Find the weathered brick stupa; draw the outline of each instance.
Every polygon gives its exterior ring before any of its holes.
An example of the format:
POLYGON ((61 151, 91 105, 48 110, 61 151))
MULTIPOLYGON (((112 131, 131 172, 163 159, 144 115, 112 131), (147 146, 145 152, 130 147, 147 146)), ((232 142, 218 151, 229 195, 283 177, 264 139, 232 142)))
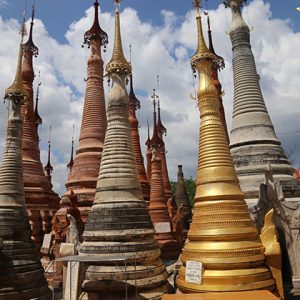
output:
MULTIPOLYGON (((229 138, 226 120, 225 115, 225 111, 224 109, 222 96, 223 94, 221 82, 219 80, 218 74, 219 70, 217 67, 213 67, 212 77, 213 81, 214 84, 218 92, 220 104, 219 108, 220 112, 221 119, 223 124, 228 142, 229 144, 229 138)), ((224 64, 224 59, 216 54, 214 49, 212 35, 210 20, 209 15, 207 15, 208 33, 209 47, 210 52, 217 56, 219 60, 223 61, 224 64)))
POLYGON ((259 186, 264 180, 264 175, 268 165, 270 163, 273 171, 275 180, 280 180, 284 194, 286 198, 296 197, 300 197, 300 186, 293 176, 293 170, 275 133, 273 125, 267 110, 261 90, 254 57, 251 49, 249 28, 242 17, 241 10, 241 6, 244 0, 227 0, 227 5, 231 7, 232 13, 232 22, 230 34, 233 52, 234 99, 233 108, 232 127, 230 135, 230 148, 236 170, 238 175, 242 190, 246 194, 246 199, 251 198, 255 198, 254 203, 259 196, 259 186))
POLYGON ((38 110, 34 111, 33 94, 33 81, 35 77, 33 67, 33 56, 37 56, 38 50, 33 41, 34 7, 33 8, 28 41, 24 45, 24 56, 22 72, 22 76, 23 84, 29 96, 27 101, 22 105, 21 110, 22 116, 24 121, 23 126, 23 133, 22 137, 23 141, 22 148, 23 174, 26 209, 29 217, 32 233, 32 237, 38 249, 40 249, 43 239, 44 234, 51 232, 51 218, 59 206, 59 198, 57 194, 52 191, 52 186, 48 179, 46 178, 40 158, 38 130, 38 126, 42 121, 38 114, 38 110))
POLYGON ((90 263, 86 271, 83 286, 83 290, 88 293, 89 299, 100 297, 104 299, 124 299, 125 284, 128 288, 128 297, 135 295, 135 286, 139 295, 147 299, 160 299, 161 295, 168 293, 170 288, 165 267, 160 258, 160 250, 154 238, 154 232, 146 203, 143 198, 138 176, 131 138, 128 109, 129 99, 125 86, 125 78, 131 74, 131 66, 124 57, 122 46, 120 29, 119 0, 115 0, 116 4, 115 21, 115 30, 114 47, 112 57, 106 68, 107 75, 112 81, 112 86, 109 94, 107 114, 108 118, 108 125, 105 140, 95 198, 83 236, 84 240, 79 251, 79 255, 98 255, 102 259, 107 257, 106 263, 90 263), (124 263, 122 259, 127 261, 126 272, 124 263))
POLYGON ((185 229, 189 229, 190 224, 192 220, 192 215, 191 206, 185 184, 184 176, 183 171, 183 167, 182 165, 178 165, 177 179, 176 190, 176 203, 178 207, 182 206, 182 213, 184 225, 185 229))
POLYGON ((22 41, 19 50, 18 64, 15 79, 13 83, 5 92, 5 98, 11 102, 8 121, 6 141, 0 169, 0 238, 1 242, 0 251, 0 299, 11 300, 19 299, 22 300, 37 299, 41 300, 52 299, 51 293, 47 286, 43 273, 44 271, 39 260, 39 256, 35 247, 34 243, 31 239, 31 232, 28 217, 26 213, 24 191, 22 161, 22 136, 23 118, 21 114, 21 106, 25 99, 30 99, 30 95, 22 83, 22 61, 23 53, 22 48, 24 29, 24 24, 23 22, 22 41))
POLYGON ((149 203, 150 197, 150 187, 148 179, 146 173, 144 164, 144 160, 141 149, 139 132, 138 127, 139 129, 139 123, 136 114, 136 110, 140 108, 140 101, 136 98, 133 87, 133 79, 131 74, 130 78, 130 82, 129 103, 129 123, 130 123, 132 143, 136 161, 138 174, 143 194, 144 200, 149 203))
POLYGON ((99 173, 99 169, 104 140, 107 124, 105 102, 103 84, 103 60, 101 56, 101 46, 105 47, 108 42, 107 34, 100 28, 98 16, 98 0, 95 0, 94 7, 95 7, 94 22, 91 28, 84 34, 84 42, 91 50, 91 54, 88 61, 85 98, 79 142, 73 166, 70 171, 66 185, 67 190, 65 194, 69 195, 72 189, 78 198, 78 206, 82 217, 82 221, 86 223, 88 214, 94 198, 97 179, 99 173))
POLYGON ((153 119, 154 128, 153 129, 153 135, 151 141, 152 153, 152 157, 151 172, 152 170, 151 179, 150 201, 149 210, 150 216, 156 232, 155 237, 157 241, 161 250, 161 258, 165 260, 173 260, 178 259, 180 251, 177 241, 173 235, 172 230, 171 219, 168 210, 167 204, 165 198, 165 193, 163 184, 162 167, 162 161, 160 155, 160 148, 163 143, 162 143, 161 139, 158 134, 157 126, 156 121, 156 112, 155 91, 154 89, 153 102, 154 106, 153 119))
MULTIPOLYGON (((169 178, 167 165, 165 144, 163 140, 163 136, 166 135, 167 130, 163 124, 162 125, 161 117, 160 100, 158 95, 158 109, 157 116, 158 114, 157 123, 157 132, 162 142, 160 148, 160 154, 162 166, 163 183, 166 200, 167 200, 174 197, 169 178)), ((176 206, 176 204, 173 200, 173 204, 176 206)), ((176 212, 176 207, 174 208, 176 212)))
MULTIPOLYGON (((265 264, 265 257, 264 250, 269 248, 270 244, 279 247, 276 238, 275 232, 270 232, 269 243, 262 244, 255 226, 250 216, 243 194, 240 189, 237 176, 232 162, 224 128, 220 115, 219 106, 219 95, 212 78, 212 64, 223 64, 206 46, 203 36, 200 13, 200 0, 194 2, 197 12, 198 46, 197 50, 191 61, 191 65, 199 73, 199 85, 197 94, 201 120, 198 164, 195 201, 193 220, 188 233, 189 242, 185 244, 181 258, 183 265, 180 269, 177 279, 177 285, 181 292, 190 293, 212 291, 220 292, 225 291, 236 291, 266 289, 273 290, 276 283, 281 288, 281 280, 280 267, 275 274, 277 282, 273 279, 270 270, 265 264), (186 280, 187 261, 199 262, 203 263, 202 278, 196 276, 190 280, 186 280)), ((280 254, 276 257, 279 267, 280 265, 280 254)))

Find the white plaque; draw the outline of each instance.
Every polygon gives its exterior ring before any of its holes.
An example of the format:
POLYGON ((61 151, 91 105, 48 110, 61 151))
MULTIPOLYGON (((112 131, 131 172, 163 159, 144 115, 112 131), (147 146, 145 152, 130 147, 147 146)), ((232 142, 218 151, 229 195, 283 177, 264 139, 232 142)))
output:
POLYGON ((48 233, 49 234, 45 234, 43 240, 42 246, 41 248, 43 252, 44 253, 48 254, 51 246, 52 236, 52 234, 48 233))
POLYGON ((171 232, 171 229, 170 222, 162 222, 154 224, 154 226, 156 233, 167 233, 171 232))
POLYGON ((79 278, 80 266, 80 262, 69 261, 68 264, 67 270, 66 283, 64 298, 64 300, 77 300, 79 295, 79 278))
POLYGON ((202 280, 203 264, 202 262, 188 261, 187 260, 186 264, 185 281, 189 283, 201 284, 202 280))

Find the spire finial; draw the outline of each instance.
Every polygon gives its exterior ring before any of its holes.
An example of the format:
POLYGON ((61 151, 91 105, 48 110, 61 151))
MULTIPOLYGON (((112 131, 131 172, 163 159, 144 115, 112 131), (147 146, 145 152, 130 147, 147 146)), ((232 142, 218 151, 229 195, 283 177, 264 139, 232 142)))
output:
POLYGON ((108 44, 108 37, 107 33, 102 30, 99 24, 99 14, 98 9, 99 11, 99 5, 98 0, 95 0, 94 5, 94 21, 92 26, 89 30, 85 32, 84 37, 84 44, 87 44, 89 48, 92 40, 96 39, 100 40, 101 46, 104 46, 104 50, 106 47, 107 42, 108 44))
POLYGON ((167 130, 163 124, 162 123, 161 118, 160 101, 159 91, 160 85, 160 79, 158 74, 157 77, 157 90, 158 90, 157 94, 158 104, 157 102, 158 107, 157 111, 158 115, 157 122, 157 129, 159 137, 162 139, 163 135, 166 135, 167 131, 167 130))
POLYGON ((112 57, 110 61, 107 65, 106 70, 108 76, 109 78, 112 73, 116 73, 122 75, 126 77, 131 74, 131 66, 126 59, 123 52, 121 35, 120 24, 120 16, 118 4, 119 4, 120 0, 115 0, 116 5, 115 18, 115 26, 114 47, 112 57))
POLYGON ((132 64, 132 46, 130 43, 129 48, 130 54, 130 58, 129 63, 132 64))
POLYGON ((30 25, 30 29, 28 41, 23 45, 23 51, 26 52, 32 52, 32 53, 36 58, 40 50, 36 47, 36 46, 33 41, 33 30, 35 14, 35 1, 32 6, 32 12, 30 25))
POLYGON ((19 47, 18 59, 16 71, 15 78, 12 85, 8 88, 5 90, 5 94, 4 99, 12 99, 15 101, 21 102, 21 103, 25 101, 25 99, 29 97, 28 93, 24 86, 22 82, 22 70, 23 48, 23 40, 26 33, 25 20, 25 11, 24 14, 23 21, 22 23, 20 32, 21 36, 21 41, 19 47))
POLYGON ((212 59, 216 65, 220 68, 224 67, 223 66, 218 57, 208 49, 203 35, 203 31, 202 27, 200 9, 201 4, 201 0, 194 0, 194 6, 196 10, 197 29, 198 35, 198 46, 196 52, 192 58, 191 59, 191 65, 194 70, 196 66, 200 60, 205 59, 212 59))
POLYGON ((158 97, 156 93, 156 89, 153 89, 153 93, 151 97, 153 100, 153 135, 151 141, 151 145, 154 146, 158 146, 163 144, 163 142, 159 136, 158 133, 157 126, 156 109, 156 100, 158 100, 158 97))
POLYGON ((69 163, 67 164, 67 168, 71 171, 72 168, 74 164, 74 157, 73 159, 74 151, 74 126, 73 124, 72 135, 71 150, 71 155, 69 163))
POLYGON ((44 168, 45 174, 46 176, 49 180, 51 183, 51 175, 53 171, 53 166, 51 164, 51 135, 52 127, 50 124, 49 130, 48 147, 48 160, 46 166, 44 168))
POLYGON ((39 94, 39 90, 42 83, 41 84, 40 77, 40 72, 39 70, 38 77, 38 82, 36 96, 35 109, 34 113, 35 117, 35 123, 37 128, 40 124, 42 124, 42 119, 39 114, 38 110, 39 94))

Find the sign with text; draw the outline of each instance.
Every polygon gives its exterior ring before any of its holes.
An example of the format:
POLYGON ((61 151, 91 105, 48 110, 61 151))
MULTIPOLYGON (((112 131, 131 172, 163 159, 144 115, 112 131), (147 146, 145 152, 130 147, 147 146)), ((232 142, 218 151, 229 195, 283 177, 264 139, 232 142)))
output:
POLYGON ((189 283, 201 284, 202 280, 203 267, 203 263, 202 262, 188 261, 187 260, 186 264, 185 281, 189 283))
POLYGON ((170 222, 162 222, 154 224, 154 226, 156 233, 167 233, 171 232, 171 229, 170 222))

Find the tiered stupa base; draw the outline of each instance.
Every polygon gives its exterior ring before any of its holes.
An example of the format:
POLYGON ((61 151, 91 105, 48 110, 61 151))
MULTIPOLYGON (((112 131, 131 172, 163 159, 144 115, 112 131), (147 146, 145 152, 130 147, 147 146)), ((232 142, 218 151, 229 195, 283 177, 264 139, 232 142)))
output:
POLYGON ((0 299, 11 300, 28 300, 32 299, 47 300, 52 299, 52 295, 47 285, 44 275, 44 271, 38 259, 38 255, 36 251, 34 243, 31 240, 31 233, 28 224, 28 220, 24 210, 21 209, 17 211, 15 209, 11 210, 9 209, 2 209, 0 213, 0 227, 1 237, 3 240, 2 248, 0 248, 0 299), (11 236, 13 230, 13 237, 11 236))
MULTIPOLYGON (((83 285, 83 290, 89 293, 104 295, 104 291, 113 291, 114 296, 119 289, 120 294, 124 290, 124 286, 127 281, 129 291, 137 286, 137 293, 147 299, 160 299, 161 296, 169 292, 171 288, 167 280, 168 275, 163 262, 159 259, 160 255, 160 251, 153 237, 153 230, 146 204, 144 201, 135 201, 120 201, 102 202, 93 206, 89 217, 89 221, 86 225, 84 235, 84 241, 80 248, 80 255, 99 255, 102 259, 107 257, 107 263, 91 264, 86 271, 86 280, 83 285)), ((121 298, 116 297, 111 299, 124 299, 124 292, 121 298)))

